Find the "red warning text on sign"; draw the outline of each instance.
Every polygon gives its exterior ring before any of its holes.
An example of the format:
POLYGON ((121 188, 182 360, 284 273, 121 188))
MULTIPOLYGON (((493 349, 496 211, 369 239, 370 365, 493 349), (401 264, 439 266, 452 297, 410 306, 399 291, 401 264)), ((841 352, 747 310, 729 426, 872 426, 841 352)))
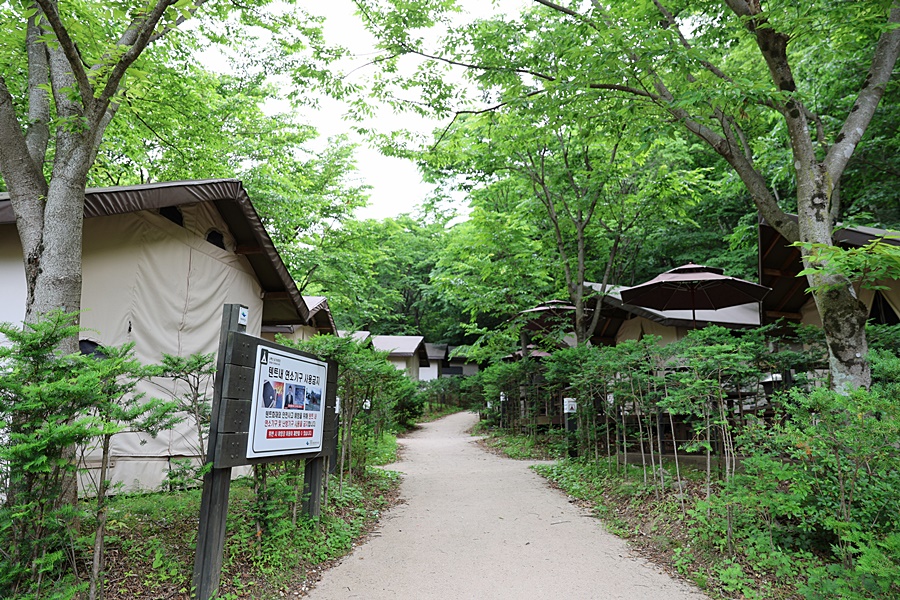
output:
POLYGON ((266 431, 266 439, 291 438, 309 438, 313 437, 314 431, 313 429, 280 429, 276 430, 270 429, 266 431))

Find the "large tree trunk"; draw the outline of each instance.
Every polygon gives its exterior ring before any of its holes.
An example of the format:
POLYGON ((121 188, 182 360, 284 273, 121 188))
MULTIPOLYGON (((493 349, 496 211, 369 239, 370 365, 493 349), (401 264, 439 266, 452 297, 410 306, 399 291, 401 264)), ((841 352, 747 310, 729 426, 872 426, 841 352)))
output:
MULTIPOLYGON (((887 19, 888 25, 876 43, 868 75, 833 144, 829 146, 823 136, 815 134, 818 118, 802 103, 788 57, 789 35, 779 31, 769 23, 759 3, 752 0, 725 0, 727 4, 754 36, 775 88, 792 96, 783 103, 773 107, 781 112, 788 130, 797 183, 798 221, 796 225, 783 213, 759 171, 754 167, 751 152, 733 135, 739 126, 720 111, 716 115, 722 125, 722 134, 717 133, 693 118, 684 110, 672 104, 674 97, 660 80, 656 86, 660 98, 670 103, 668 110, 727 160, 739 175, 764 218, 789 241, 833 245, 832 233, 838 209, 837 187, 849 160, 867 128, 882 97, 900 52, 900 29, 894 26, 900 22, 900 5, 894 4, 887 19), (817 159, 817 145, 827 151, 824 160, 817 159)), ((852 283, 846 276, 811 274, 808 278, 822 322, 828 348, 832 388, 845 393, 852 387, 868 387, 871 382, 865 333, 866 307, 859 301, 852 283)), ((810 268, 809 249, 802 249, 804 266, 810 268)))
MULTIPOLYGON (((861 302, 851 281, 844 276, 838 274, 826 275, 811 273, 807 276, 822 323, 826 338, 832 389, 845 393, 853 387, 869 387, 871 383, 871 372, 866 358, 868 350, 865 328, 868 312, 865 304, 861 302)), ((815 164, 808 168, 813 177, 797 178, 801 183, 798 187, 799 235, 802 242, 833 245, 832 231, 833 223, 829 208, 832 191, 825 165, 815 164)), ((808 269, 811 265, 808 250, 802 248, 804 267, 808 269)))
POLYGON ((27 288, 29 293, 25 322, 34 322, 42 315, 57 308, 69 313, 79 311, 81 306, 83 221, 85 178, 87 170, 83 165, 72 165, 71 170, 76 171, 74 181, 55 177, 51 180, 44 209, 44 225, 39 245, 39 251, 28 257, 29 268, 26 273, 27 288))

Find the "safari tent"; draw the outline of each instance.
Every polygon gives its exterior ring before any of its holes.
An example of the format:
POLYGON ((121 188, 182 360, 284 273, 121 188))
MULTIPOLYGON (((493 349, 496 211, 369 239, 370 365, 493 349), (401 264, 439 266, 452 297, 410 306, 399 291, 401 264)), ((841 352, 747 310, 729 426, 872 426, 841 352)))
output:
POLYGON ((448 355, 448 346, 445 344, 434 344, 425 342, 425 347, 428 358, 429 366, 421 366, 419 370, 419 381, 428 381, 441 378, 443 375, 443 367, 448 355))
MULTIPOLYGON (((648 335, 661 336, 660 344, 665 345, 682 339, 691 329, 711 324, 733 329, 753 328, 760 324, 760 312, 759 303, 752 303, 714 310, 656 310, 623 303, 620 293, 623 288, 614 286, 599 300, 601 315, 597 328, 592 339, 592 343, 611 345, 627 340, 636 340, 648 335)), ((599 291, 600 284, 585 282, 586 286, 599 291)))
MULTIPOLYGON (((259 336, 263 327, 273 325, 307 325, 311 315, 239 180, 207 180, 149 184, 87 190, 85 204, 82 305, 83 343, 118 346, 133 341, 137 358, 146 363, 158 362, 164 353, 182 355, 216 352, 224 303, 239 303, 249 307, 248 333, 259 336)), ((155 438, 141 434, 123 433, 113 437, 111 479, 129 489, 158 489, 176 458, 197 460, 198 446, 192 424, 187 421, 155 438)), ((0 321, 19 323, 24 319, 26 292, 22 255, 9 198, 0 194, 0 321)), ((141 390, 150 396, 165 397, 172 391, 170 381, 147 382, 141 390)), ((89 453, 85 459, 88 470, 99 468, 99 457, 89 453)))
POLYGON ((325 296, 303 296, 303 300, 308 310, 309 316, 305 324, 264 325, 262 329, 262 337, 270 341, 275 341, 276 335, 281 336, 292 341, 306 341, 318 334, 339 335, 325 296))

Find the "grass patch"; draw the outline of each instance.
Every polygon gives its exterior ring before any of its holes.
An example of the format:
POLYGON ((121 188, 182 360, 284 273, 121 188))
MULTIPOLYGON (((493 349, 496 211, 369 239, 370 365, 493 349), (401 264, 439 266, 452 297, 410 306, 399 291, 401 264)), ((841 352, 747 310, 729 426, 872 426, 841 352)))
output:
MULTIPOLYGON (((488 431, 482 442, 483 446, 490 451, 517 460, 550 460, 561 459, 567 455, 567 438, 565 432, 561 430, 551 430, 548 434, 534 436, 518 435, 497 431, 488 431)), ((473 429, 473 433, 478 433, 478 427, 473 429)))
MULTIPOLYGON (((797 585, 802 578, 796 570, 791 577, 779 577, 773 572, 758 568, 758 562, 746 554, 728 555, 703 535, 702 519, 705 512, 697 506, 705 496, 704 482, 697 471, 688 471, 681 492, 673 484, 660 494, 652 484, 644 484, 642 467, 631 465, 626 467, 613 462, 566 459, 551 465, 537 465, 533 468, 559 488, 575 498, 602 520, 609 531, 628 540, 651 560, 690 581, 713 598, 759 598, 780 599, 801 598, 797 585), (681 508, 681 498, 685 500, 685 513, 681 508)), ((668 480, 675 482, 673 472, 668 480)))

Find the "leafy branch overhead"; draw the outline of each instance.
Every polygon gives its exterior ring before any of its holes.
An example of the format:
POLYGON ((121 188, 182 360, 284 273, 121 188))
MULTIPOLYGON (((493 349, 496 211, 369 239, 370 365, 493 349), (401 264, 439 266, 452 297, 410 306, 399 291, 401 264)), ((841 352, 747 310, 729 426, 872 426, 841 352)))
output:
MULTIPOLYGON (((900 5, 877 0, 850 3, 816 2, 800 5, 784 1, 726 0, 723 4, 694 1, 671 3, 660 0, 602 3, 536 1, 516 16, 499 15, 454 26, 448 19, 457 6, 452 2, 357 1, 359 7, 393 66, 401 54, 418 60, 419 67, 411 78, 392 69, 383 69, 376 92, 395 104, 398 94, 418 93, 437 114, 481 114, 487 106, 494 113, 527 113, 537 100, 547 100, 544 126, 552 125, 557 107, 578 106, 574 119, 581 123, 610 114, 644 124, 652 123, 663 136, 678 130, 690 134, 729 166, 764 219, 789 241, 832 245, 832 231, 841 209, 841 179, 873 118, 889 83, 900 49, 900 5), (450 83, 460 73, 480 97, 465 96, 450 83), (829 86, 840 82, 843 97, 823 99, 829 86), (778 193, 787 181, 794 190, 790 203, 778 193), (785 208, 797 211, 799 219, 790 219, 785 208)), ((838 389, 869 384, 863 313, 848 278, 840 273, 807 272, 831 350, 831 367, 838 389)), ((457 126, 458 118, 436 136, 443 144, 447 133, 457 126)))
POLYGON ((838 273, 843 274, 867 289, 880 290, 889 289, 885 282, 900 279, 900 247, 896 242, 900 237, 896 235, 886 235, 878 238, 858 248, 843 248, 836 246, 821 244, 805 244, 801 242, 793 244, 805 249, 810 257, 809 266, 799 273, 801 275, 825 273, 829 274, 838 273))

